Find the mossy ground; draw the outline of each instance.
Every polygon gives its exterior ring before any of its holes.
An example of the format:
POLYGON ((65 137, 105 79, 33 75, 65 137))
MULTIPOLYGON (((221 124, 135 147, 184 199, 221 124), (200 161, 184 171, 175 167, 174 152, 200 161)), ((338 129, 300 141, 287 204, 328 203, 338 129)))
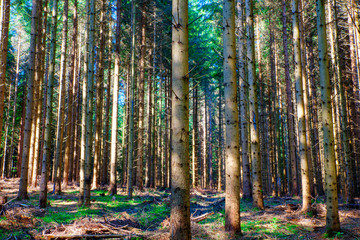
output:
MULTIPOLYGON (((75 187, 66 190, 62 195, 56 195, 49 193, 49 207, 45 210, 38 209, 38 189, 31 189, 29 200, 18 202, 12 201, 9 205, 6 216, 0 217, 0 239, 27 239, 40 238, 45 229, 53 229, 60 226, 69 227, 84 219, 95 223, 112 222, 118 225, 127 225, 130 229, 142 233, 149 239, 168 239, 169 227, 167 223, 170 215, 170 193, 166 191, 159 191, 151 189, 141 192, 135 192, 133 199, 128 200, 125 193, 121 192, 115 196, 107 196, 105 190, 92 190, 91 207, 86 208, 77 206, 78 192, 75 187)), ((252 207, 251 201, 241 201, 241 217, 242 239, 360 239, 360 210, 341 209, 340 213, 343 231, 338 233, 331 237, 324 235, 325 229, 324 211, 319 210, 316 216, 305 215, 298 211, 288 212, 285 204, 299 204, 300 198, 265 198, 266 210, 259 210, 252 207)), ((197 190, 192 190, 191 199, 191 213, 194 218, 208 212, 215 213, 199 223, 192 223, 192 231, 193 239, 229 239, 230 237, 224 230, 225 219, 223 198, 224 194, 211 191, 197 190)), ((10 199, 16 194, 17 189, 15 188, 11 191, 6 192, 10 199)))

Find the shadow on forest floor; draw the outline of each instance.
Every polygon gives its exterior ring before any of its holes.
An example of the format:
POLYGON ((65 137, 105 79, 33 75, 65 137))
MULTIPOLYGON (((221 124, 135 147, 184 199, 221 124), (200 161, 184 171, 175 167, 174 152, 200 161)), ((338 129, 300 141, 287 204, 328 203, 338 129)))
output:
MULTIPOLYGON (((5 215, 0 216, 0 239, 44 239, 50 236, 54 239, 58 236, 100 235, 117 235, 119 239, 169 239, 170 192, 148 189, 143 192, 135 191, 134 198, 130 200, 126 199, 126 192, 121 192, 115 196, 107 196, 105 190, 92 190, 91 207, 87 208, 77 208, 77 186, 72 186, 66 189, 62 195, 49 194, 49 206, 46 210, 38 208, 38 189, 29 189, 30 199, 25 201, 15 201, 19 179, 11 179, 9 180, 0 180, 0 196, 7 196, 10 201, 7 205, 5 215)), ((266 209, 261 211, 252 207, 251 202, 241 201, 241 224, 243 235, 240 239, 360 239, 360 209, 348 209, 345 205, 340 205, 340 218, 342 226, 342 232, 337 233, 335 237, 329 238, 324 237, 325 227, 325 206, 322 199, 315 201, 313 211, 305 215, 298 210, 300 201, 300 197, 273 198, 268 196, 265 200, 266 209)), ((224 229, 224 194, 209 190, 193 189, 191 193, 191 203, 192 233, 193 239, 230 239, 224 229)))

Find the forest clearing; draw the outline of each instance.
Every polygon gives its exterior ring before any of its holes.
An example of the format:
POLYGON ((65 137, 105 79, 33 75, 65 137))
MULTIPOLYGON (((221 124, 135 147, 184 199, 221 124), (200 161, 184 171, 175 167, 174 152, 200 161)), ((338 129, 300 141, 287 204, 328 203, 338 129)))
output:
MULTIPOLYGON (((149 189, 143 192, 135 191, 132 200, 127 199, 126 192, 121 190, 117 196, 105 196, 106 189, 92 191, 91 207, 79 209, 77 207, 77 187, 70 186, 62 195, 49 194, 49 205, 47 209, 42 209, 37 206, 38 192, 34 189, 29 189, 30 199, 25 201, 12 202, 6 207, 7 211, 6 216, 0 217, 0 238, 5 239, 76 239, 76 236, 90 236, 86 239, 169 239, 170 195, 170 191, 149 189)), ((342 231, 331 237, 325 236, 325 207, 323 198, 319 198, 313 204, 313 211, 305 215, 299 211, 300 197, 268 197, 263 200, 266 207, 263 211, 252 207, 251 201, 241 201, 241 224, 243 235, 241 239, 346 239, 360 239, 360 210, 359 205, 355 209, 344 204, 340 204, 339 212, 342 225, 342 231)), ((224 193, 208 190, 192 189, 191 194, 191 225, 193 239, 202 239, 221 240, 231 238, 224 229, 224 193)), ((11 199, 16 198, 18 179, 5 181, 1 179, 1 184, 8 186, 0 191, 0 197, 6 195, 11 199)))
POLYGON ((360 2, 355 0, 49 0, 0 0, 0 238, 8 240, 27 239, 167 239, 176 240, 211 239, 360 239, 360 2))

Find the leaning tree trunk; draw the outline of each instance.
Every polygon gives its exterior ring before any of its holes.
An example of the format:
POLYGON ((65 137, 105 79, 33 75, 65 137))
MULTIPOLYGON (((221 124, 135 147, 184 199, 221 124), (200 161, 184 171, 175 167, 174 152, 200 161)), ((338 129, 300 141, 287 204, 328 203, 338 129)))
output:
POLYGON ((326 30, 325 15, 325 0, 317 0, 316 10, 317 8, 317 25, 318 37, 319 59, 320 79, 321 91, 321 98, 322 102, 321 106, 323 138, 324 155, 325 179, 326 203, 327 207, 326 222, 327 233, 333 233, 340 230, 340 226, 338 208, 337 176, 336 173, 336 163, 334 147, 334 139, 331 103, 331 87, 329 74, 326 30))
POLYGON ((225 129, 226 133, 225 146, 226 195, 225 196, 225 230, 230 232, 233 234, 241 234, 240 219, 240 156, 238 116, 237 97, 236 60, 235 22, 235 0, 225 0, 223 4, 223 40, 224 48, 223 55, 224 59, 223 64, 224 72, 224 81, 225 119, 225 129))
POLYGON ((27 199, 28 197, 27 187, 28 183, 28 162, 29 158, 31 127, 32 117, 31 117, 33 105, 33 91, 34 75, 35 65, 36 43, 36 36, 38 24, 37 25, 38 17, 38 1, 34 0, 32 2, 32 15, 30 45, 30 52, 28 68, 27 92, 26 103, 25 123, 24 127, 23 146, 21 160, 21 173, 20 182, 19 186, 18 199, 27 199))
POLYGON ((247 48, 248 70, 249 97, 250 105, 249 109, 250 127, 250 140, 251 142, 250 153, 252 165, 252 186, 253 202, 254 206, 260 209, 264 208, 262 188, 261 171, 260 147, 259 136, 259 120, 258 111, 257 88, 256 80, 255 57, 254 28, 253 13, 253 0, 246 0, 246 11, 247 33, 247 48))
POLYGON ((188 62, 189 54, 188 25, 188 0, 173 0, 172 5, 173 22, 172 27, 172 121, 171 162, 172 166, 171 173, 171 185, 172 195, 170 223, 171 227, 170 233, 171 239, 182 239, 191 240, 190 209, 190 189, 189 136, 189 100, 188 96, 189 90, 188 62))
POLYGON ((293 24, 293 40, 294 48, 295 70, 296 97, 297 105, 298 130, 299 134, 299 146, 301 169, 302 191, 302 197, 303 205, 302 209, 305 213, 310 210, 311 198, 309 172, 307 148, 306 130, 305 113, 304 98, 303 91, 304 93, 303 85, 301 57, 300 40, 299 15, 299 5, 298 0, 292 0, 293 24))

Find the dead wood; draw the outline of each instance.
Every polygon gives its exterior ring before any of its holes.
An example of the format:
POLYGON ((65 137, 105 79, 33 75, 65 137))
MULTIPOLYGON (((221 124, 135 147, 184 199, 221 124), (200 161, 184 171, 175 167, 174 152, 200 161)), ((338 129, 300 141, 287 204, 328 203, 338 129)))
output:
POLYGON ((191 220, 193 222, 197 223, 202 221, 206 219, 210 216, 214 214, 214 212, 208 212, 210 213, 206 213, 200 216, 196 217, 192 217, 191 220))
MULTIPOLYGON (((124 239, 130 236, 129 235, 129 234, 111 234, 105 235, 74 235, 68 234, 70 235, 44 235, 45 239, 49 240, 54 239, 98 239, 113 238, 117 238, 124 239)), ((131 236, 137 237, 136 236, 138 235, 131 234, 131 236)))

